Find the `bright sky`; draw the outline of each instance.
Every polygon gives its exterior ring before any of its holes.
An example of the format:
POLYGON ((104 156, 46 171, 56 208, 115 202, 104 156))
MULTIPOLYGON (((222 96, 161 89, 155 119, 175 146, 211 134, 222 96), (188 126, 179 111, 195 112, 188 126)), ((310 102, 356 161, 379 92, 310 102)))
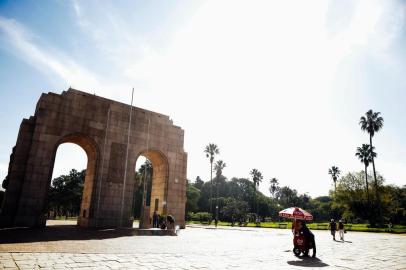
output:
MULTIPOLYGON (((11 149, 15 143, 20 122, 34 113, 35 104, 41 93, 50 91, 58 93, 71 87, 116 100, 130 103, 131 87, 135 87, 135 105, 144 108, 170 115, 174 122, 185 130, 185 149, 188 153, 188 178, 194 180, 198 175, 205 180, 209 179, 209 162, 203 152, 206 144, 213 142, 219 146, 221 154, 218 158, 227 163, 224 173, 227 177, 249 177, 249 171, 253 168, 260 169, 265 177, 259 189, 268 195, 269 179, 276 176, 281 183, 314 196, 327 194, 333 183, 327 173, 329 166, 336 165, 344 172, 364 169, 354 155, 356 147, 369 141, 367 134, 361 132, 358 123, 360 116, 370 109, 382 112, 385 122, 384 128, 374 139, 378 157, 376 161, 377 170, 386 177, 388 183, 406 185, 406 5, 404 1, 345 0, 327 1, 109 1, 0 1, 0 179, 5 178, 11 149)), ((86 157, 80 148, 66 144, 59 148, 54 175, 67 172, 72 168, 82 169, 86 167, 86 157)))

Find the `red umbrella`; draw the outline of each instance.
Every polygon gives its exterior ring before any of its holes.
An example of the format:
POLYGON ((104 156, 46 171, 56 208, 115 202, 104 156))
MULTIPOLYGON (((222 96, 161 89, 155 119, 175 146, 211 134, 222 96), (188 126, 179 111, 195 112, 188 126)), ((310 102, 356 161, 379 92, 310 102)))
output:
POLYGON ((313 220, 313 216, 308 212, 298 207, 290 207, 279 212, 279 216, 286 218, 288 218, 304 220, 310 221, 313 220))

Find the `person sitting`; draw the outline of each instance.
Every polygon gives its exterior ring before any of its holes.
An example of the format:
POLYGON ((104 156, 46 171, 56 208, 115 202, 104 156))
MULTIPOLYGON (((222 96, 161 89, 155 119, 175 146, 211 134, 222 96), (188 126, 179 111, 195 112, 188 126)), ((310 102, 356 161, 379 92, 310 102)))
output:
POLYGON ((163 230, 166 230, 167 228, 166 219, 164 217, 160 216, 159 219, 159 228, 163 230))
POLYGON ((308 256, 308 251, 311 247, 313 248, 313 252, 312 256, 313 258, 316 257, 316 246, 315 239, 314 235, 306 225, 305 221, 301 220, 299 223, 299 233, 305 237, 305 241, 306 245, 305 247, 307 251, 304 256, 308 256))
POLYGON ((299 220, 295 220, 297 219, 293 220, 292 224, 292 228, 291 228, 293 235, 297 235, 299 232, 299 222, 300 224, 299 220))
POLYGON ((167 219, 167 229, 171 229, 174 230, 175 228, 175 219, 172 215, 168 215, 166 219, 167 219))

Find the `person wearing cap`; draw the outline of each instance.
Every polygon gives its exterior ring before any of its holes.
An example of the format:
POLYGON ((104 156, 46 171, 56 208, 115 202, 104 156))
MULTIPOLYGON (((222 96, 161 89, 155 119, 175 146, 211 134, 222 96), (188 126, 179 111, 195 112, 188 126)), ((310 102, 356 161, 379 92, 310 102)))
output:
POLYGON ((335 237, 336 232, 337 228, 337 225, 334 219, 331 219, 331 222, 329 224, 329 228, 334 241, 336 240, 335 237))
POLYGON ((340 240, 344 241, 344 237, 345 229, 344 223, 342 219, 339 220, 339 226, 338 224, 339 230, 339 232, 340 240))

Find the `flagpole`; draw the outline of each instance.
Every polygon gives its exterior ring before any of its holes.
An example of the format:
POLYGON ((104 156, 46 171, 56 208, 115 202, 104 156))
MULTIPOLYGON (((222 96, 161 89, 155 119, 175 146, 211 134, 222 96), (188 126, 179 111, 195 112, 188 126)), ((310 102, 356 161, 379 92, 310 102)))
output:
POLYGON ((124 209, 124 205, 125 191, 127 174, 128 162, 128 157, 129 145, 131 130, 132 110, 134 92, 134 88, 133 87, 132 92, 131 101, 130 112, 128 130, 127 143, 126 150, 125 167, 122 192, 121 208, 120 223, 120 227, 122 227, 123 215, 124 209))

